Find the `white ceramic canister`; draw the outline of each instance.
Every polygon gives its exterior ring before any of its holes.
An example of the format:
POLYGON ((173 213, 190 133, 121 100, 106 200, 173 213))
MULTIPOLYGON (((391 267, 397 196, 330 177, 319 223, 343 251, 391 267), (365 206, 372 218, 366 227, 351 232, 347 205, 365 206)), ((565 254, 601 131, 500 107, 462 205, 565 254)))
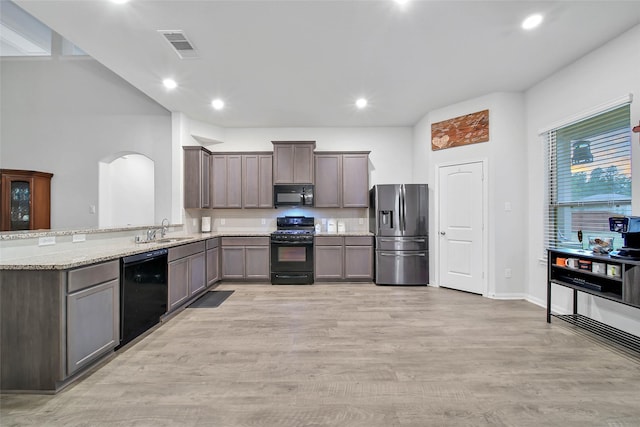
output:
POLYGON ((340 233, 345 233, 346 231, 346 226, 344 221, 338 221, 337 224, 337 232, 340 233))

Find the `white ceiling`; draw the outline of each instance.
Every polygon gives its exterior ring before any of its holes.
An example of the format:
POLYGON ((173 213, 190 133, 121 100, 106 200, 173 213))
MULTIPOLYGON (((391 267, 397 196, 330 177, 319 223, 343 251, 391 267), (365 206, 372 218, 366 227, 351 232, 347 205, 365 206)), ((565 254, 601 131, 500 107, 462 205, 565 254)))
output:
POLYGON ((410 126, 431 110, 495 91, 523 91, 640 22, 640 1, 441 1, 413 0, 403 8, 390 0, 244 1, 133 0, 121 6, 106 0, 15 0, 16 3, 172 112, 181 111, 194 119, 226 127, 410 126), (157 30, 183 30, 199 52, 200 58, 181 60, 157 30), (543 25, 530 33, 520 29, 520 22, 533 11, 545 14, 543 25), (180 87, 168 92, 161 83, 165 77, 173 77, 180 87), (215 112, 209 103, 218 96, 226 102, 225 110, 215 112), (369 99, 369 107, 358 111, 353 104, 361 95, 369 99))

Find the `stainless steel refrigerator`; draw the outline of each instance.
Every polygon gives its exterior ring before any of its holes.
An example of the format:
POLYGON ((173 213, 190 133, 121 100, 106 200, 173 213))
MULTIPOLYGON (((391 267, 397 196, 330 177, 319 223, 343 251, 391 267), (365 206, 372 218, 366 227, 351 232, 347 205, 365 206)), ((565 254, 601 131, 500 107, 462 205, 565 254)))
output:
POLYGON ((429 273, 428 238, 428 184, 388 184, 374 186, 370 191, 370 231, 375 234, 375 283, 379 285, 427 285, 429 273))

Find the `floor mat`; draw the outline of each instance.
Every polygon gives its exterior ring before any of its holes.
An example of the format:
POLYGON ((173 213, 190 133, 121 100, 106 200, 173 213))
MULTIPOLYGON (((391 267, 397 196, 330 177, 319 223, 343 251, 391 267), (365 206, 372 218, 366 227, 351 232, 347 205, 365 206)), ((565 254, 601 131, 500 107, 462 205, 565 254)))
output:
POLYGON ((188 308, 214 308, 219 306, 235 291, 231 290, 226 291, 212 291, 206 292, 203 296, 192 303, 188 308))

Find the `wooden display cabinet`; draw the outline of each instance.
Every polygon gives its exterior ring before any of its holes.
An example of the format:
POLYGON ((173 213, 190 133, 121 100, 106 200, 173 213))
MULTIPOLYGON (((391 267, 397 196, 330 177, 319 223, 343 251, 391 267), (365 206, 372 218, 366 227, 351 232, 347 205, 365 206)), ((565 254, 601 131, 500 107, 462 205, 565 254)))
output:
POLYGON ((0 231, 8 231, 50 229, 50 199, 51 195, 50 184, 53 173, 21 170, 0 169, 1 192, 0 201, 0 231))

